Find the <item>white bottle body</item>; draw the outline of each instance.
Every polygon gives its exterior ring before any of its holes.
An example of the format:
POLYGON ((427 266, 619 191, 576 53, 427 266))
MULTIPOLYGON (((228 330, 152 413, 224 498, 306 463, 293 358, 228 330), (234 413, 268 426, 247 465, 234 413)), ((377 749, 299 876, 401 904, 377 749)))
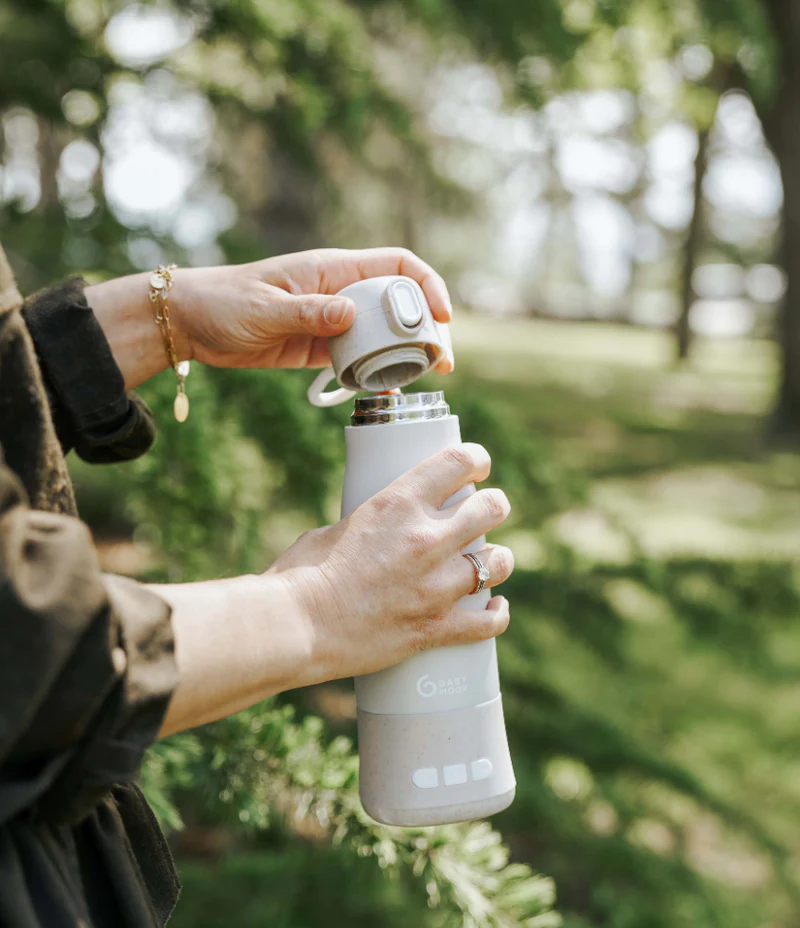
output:
MULTIPOLYGON (((438 824, 487 816, 508 806, 514 797, 515 785, 503 718, 494 639, 483 642, 432 649, 384 670, 356 678, 361 769, 360 786, 362 802, 371 816, 388 824, 412 826, 438 824)), ((448 415, 437 418, 401 421, 346 428, 347 459, 341 515, 347 515, 402 474, 444 448, 462 441, 457 416, 448 415)), ((460 600, 465 608, 484 609, 491 595, 488 590, 460 600)), ((451 505, 475 490, 469 485, 444 504, 451 505)), ((464 551, 479 551, 486 543, 480 537, 464 551)))

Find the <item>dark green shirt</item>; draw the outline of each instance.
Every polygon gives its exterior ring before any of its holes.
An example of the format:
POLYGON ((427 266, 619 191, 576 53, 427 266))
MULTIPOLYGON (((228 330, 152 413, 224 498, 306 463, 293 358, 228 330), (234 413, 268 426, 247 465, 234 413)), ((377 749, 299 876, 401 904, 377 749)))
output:
POLYGON ((63 455, 72 447, 87 460, 100 463, 135 457, 151 445, 154 427, 145 405, 127 393, 103 333, 85 301, 81 281, 74 279, 22 302, 0 248, 0 928, 151 928, 164 925, 177 899, 179 885, 169 851, 155 818, 135 783, 144 751, 155 740, 177 678, 168 605, 138 583, 101 573, 89 531, 78 517, 63 455))

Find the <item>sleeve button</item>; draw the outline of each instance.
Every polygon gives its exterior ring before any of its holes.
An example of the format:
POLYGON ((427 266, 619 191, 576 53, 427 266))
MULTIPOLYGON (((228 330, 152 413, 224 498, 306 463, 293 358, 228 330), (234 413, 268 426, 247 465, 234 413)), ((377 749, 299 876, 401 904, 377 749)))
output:
POLYGON ((120 676, 124 674, 127 668, 128 661, 125 651, 120 647, 116 647, 112 649, 111 656, 113 666, 116 674, 120 676))

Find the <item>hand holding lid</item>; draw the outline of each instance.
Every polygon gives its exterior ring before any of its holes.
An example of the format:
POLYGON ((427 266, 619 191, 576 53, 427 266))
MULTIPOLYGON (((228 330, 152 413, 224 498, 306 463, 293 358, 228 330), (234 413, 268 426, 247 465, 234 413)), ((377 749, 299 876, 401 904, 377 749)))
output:
POLYGON ((435 367, 451 349, 448 327, 435 321, 421 287, 412 278, 401 276, 383 276, 363 280, 347 286, 337 294, 352 299, 356 306, 356 317, 351 327, 344 333, 329 339, 329 348, 333 366, 322 371, 309 388, 308 398, 315 406, 330 406, 349 400, 359 389, 373 392, 390 391, 410 384, 435 367), (324 389, 334 377, 342 388, 324 393, 324 389))

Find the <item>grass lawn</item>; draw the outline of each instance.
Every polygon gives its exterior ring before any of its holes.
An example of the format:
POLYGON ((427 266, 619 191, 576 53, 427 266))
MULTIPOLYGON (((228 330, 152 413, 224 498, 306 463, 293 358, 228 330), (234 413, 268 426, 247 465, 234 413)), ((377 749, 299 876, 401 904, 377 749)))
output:
POLYGON ((583 489, 564 505, 559 498, 532 523, 526 505, 504 533, 521 567, 509 585, 516 625, 500 644, 506 679, 510 680, 509 720, 521 774, 520 802, 499 823, 525 857, 557 878, 565 913, 579 924, 648 925, 645 894, 669 887, 669 901, 660 902, 665 925, 797 925, 800 915, 789 877, 800 877, 800 754, 796 747, 800 718, 800 627, 795 564, 800 547, 800 460, 796 454, 768 450, 763 439, 776 377, 775 348, 764 342, 698 343, 690 366, 675 368, 666 334, 626 327, 465 319, 456 328, 457 383, 447 391, 456 412, 460 390, 478 388, 507 425, 535 442, 556 476, 548 486, 574 481, 583 489), (627 902, 632 922, 620 915, 627 902))
MULTIPOLYGON (((619 326, 594 326, 540 322, 490 322, 468 318, 457 326, 455 339, 460 379, 479 380, 491 406, 514 413, 509 417, 524 431, 551 443, 560 464, 583 475, 592 486, 586 502, 634 532, 645 549, 654 553, 698 553, 723 556, 791 556, 800 549, 800 469, 797 455, 764 451, 765 420, 774 390, 776 363, 773 345, 763 342, 699 342, 689 367, 673 367, 671 339, 663 332, 619 326)), ((592 544, 593 527, 588 521, 580 543, 592 544)), ((574 518, 562 530, 579 537, 574 518)))

